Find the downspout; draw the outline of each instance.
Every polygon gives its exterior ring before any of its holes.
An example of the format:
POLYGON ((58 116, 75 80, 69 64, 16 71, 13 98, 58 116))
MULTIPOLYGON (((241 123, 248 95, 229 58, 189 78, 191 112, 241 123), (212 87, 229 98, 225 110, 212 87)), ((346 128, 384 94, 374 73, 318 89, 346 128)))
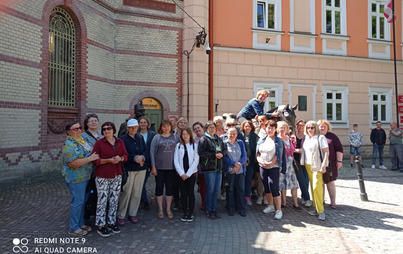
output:
POLYGON ((214 99, 213 90, 213 60, 214 50, 213 29, 213 0, 209 0, 209 16, 208 14, 209 22, 209 31, 208 29, 209 35, 209 40, 211 49, 211 53, 209 54, 208 67, 208 97, 208 119, 213 119, 213 114, 214 104, 213 97, 214 99))

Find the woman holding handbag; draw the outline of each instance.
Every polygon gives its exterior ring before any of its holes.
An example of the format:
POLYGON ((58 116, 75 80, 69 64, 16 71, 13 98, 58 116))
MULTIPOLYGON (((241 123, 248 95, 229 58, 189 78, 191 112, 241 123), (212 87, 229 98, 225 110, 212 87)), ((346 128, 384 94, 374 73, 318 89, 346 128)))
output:
POLYGON ((316 122, 311 120, 306 123, 305 128, 305 139, 302 146, 301 161, 301 165, 305 165, 308 173, 311 188, 311 192, 313 197, 313 204, 315 209, 308 212, 310 215, 314 216, 318 215, 318 220, 325 220, 325 217, 323 201, 323 175, 326 171, 326 168, 328 164, 329 150, 327 141, 325 136, 319 134, 319 130, 318 126, 316 122))
POLYGON ((278 124, 277 131, 279 132, 279 136, 283 141, 285 146, 286 152, 287 157, 286 164, 287 165, 285 174, 280 174, 280 182, 279 186, 281 194, 282 200, 282 207, 286 207, 286 191, 291 189, 291 193, 293 201, 293 206, 297 211, 302 211, 302 208, 298 204, 297 195, 297 191, 299 187, 295 171, 293 165, 294 160, 293 155, 295 148, 295 137, 290 138, 289 135, 290 130, 288 124, 284 121, 280 121, 276 124, 278 124))

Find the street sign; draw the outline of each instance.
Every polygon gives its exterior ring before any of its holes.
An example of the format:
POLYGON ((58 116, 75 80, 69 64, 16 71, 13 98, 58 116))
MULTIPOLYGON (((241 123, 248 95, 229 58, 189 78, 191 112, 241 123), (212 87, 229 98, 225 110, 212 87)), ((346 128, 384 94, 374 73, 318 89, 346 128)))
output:
POLYGON ((399 95, 398 98, 398 103, 403 103, 403 95, 399 95))

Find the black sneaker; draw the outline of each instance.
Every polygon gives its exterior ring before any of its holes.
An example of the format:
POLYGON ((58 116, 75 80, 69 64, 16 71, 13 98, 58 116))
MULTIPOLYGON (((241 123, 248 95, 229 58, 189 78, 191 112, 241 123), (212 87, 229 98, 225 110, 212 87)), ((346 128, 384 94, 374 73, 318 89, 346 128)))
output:
POLYGON ((103 237, 109 237, 110 235, 110 233, 106 227, 102 227, 100 230, 98 227, 97 232, 98 234, 103 237))
POLYGON ((121 232, 119 228, 116 224, 112 225, 108 225, 108 229, 112 231, 114 233, 120 233, 121 232))
POLYGON ((245 211, 240 211, 239 213, 241 217, 246 217, 246 215, 245 211))
POLYGON ((148 202, 144 202, 143 207, 144 210, 149 210, 150 208, 149 203, 148 202))
POLYGON ((181 221, 185 222, 188 221, 187 218, 188 220, 188 216, 189 215, 185 214, 181 217, 181 221))
POLYGON ((350 165, 351 169, 353 166, 353 164, 351 162, 350 165))
POLYGON ((190 222, 194 221, 194 217, 191 213, 190 216, 189 214, 186 221, 188 222, 190 222))
POLYGON ((228 210, 228 215, 230 216, 234 216, 234 211, 232 210, 228 210))
POLYGON ((178 204, 180 203, 175 203, 174 208, 173 206, 172 210, 177 211, 181 209, 180 205, 178 204))

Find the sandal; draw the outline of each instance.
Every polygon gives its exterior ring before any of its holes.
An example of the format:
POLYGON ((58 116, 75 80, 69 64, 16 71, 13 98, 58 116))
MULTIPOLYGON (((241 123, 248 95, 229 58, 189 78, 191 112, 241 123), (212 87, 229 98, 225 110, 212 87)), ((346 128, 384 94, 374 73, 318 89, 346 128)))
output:
POLYGON ((162 211, 161 209, 158 213, 158 217, 159 219, 163 219, 164 217, 163 209, 162 211))
POLYGON ((75 236, 83 236, 87 235, 88 232, 80 228, 79 229, 75 231, 70 231, 69 229, 68 234, 75 236))
POLYGON ((172 219, 174 216, 172 212, 170 211, 172 210, 167 210, 167 215, 169 219, 172 219))
POLYGON ((336 205, 335 204, 331 204, 330 206, 332 209, 336 209, 336 205))
POLYGON ((87 225, 84 225, 80 227, 81 229, 88 232, 92 231, 92 227, 87 225))

